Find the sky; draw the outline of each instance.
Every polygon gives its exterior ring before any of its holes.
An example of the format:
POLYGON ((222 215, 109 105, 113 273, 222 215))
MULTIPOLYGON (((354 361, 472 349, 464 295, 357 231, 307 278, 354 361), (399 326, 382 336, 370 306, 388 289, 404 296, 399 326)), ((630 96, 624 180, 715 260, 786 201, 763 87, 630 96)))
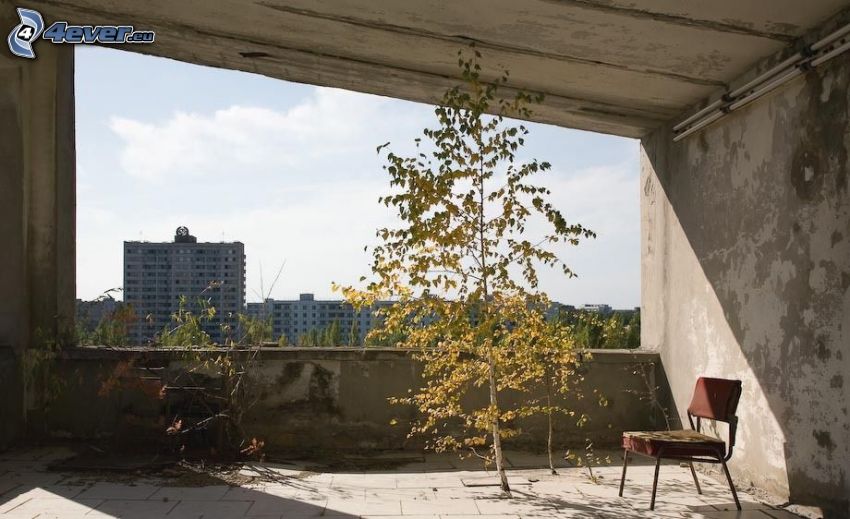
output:
MULTIPOLYGON (((246 247, 248 302, 267 296, 288 300, 308 291, 323 299, 340 298, 331 290, 331 282, 357 285, 360 276, 368 276, 371 257, 363 247, 376 245, 375 229, 395 224, 394 213, 377 201, 389 188, 376 147, 389 141, 395 151, 410 150, 414 138, 434 123, 433 106, 378 96, 288 82, 248 73, 204 67, 111 49, 78 46, 76 52, 77 195, 77 298, 91 299, 122 284, 123 240, 172 241, 176 227, 186 225, 199 241, 242 241, 246 247), (271 281, 282 265, 282 274, 272 290, 271 281)), ((620 309, 639 305, 640 280, 639 239, 639 146, 635 140, 539 124, 527 124, 531 132, 518 158, 548 160, 553 168, 538 180, 552 190, 552 201, 569 222, 577 222, 597 232, 597 238, 562 250, 561 256, 579 277, 570 279, 555 271, 542 271, 540 288, 564 304, 606 303, 620 309)))

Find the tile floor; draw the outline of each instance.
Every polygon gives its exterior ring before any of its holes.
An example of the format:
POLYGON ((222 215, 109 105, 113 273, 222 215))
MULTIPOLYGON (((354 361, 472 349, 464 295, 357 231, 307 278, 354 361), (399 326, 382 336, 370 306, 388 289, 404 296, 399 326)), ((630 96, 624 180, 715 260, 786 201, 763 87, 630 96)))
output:
POLYGON ((188 485, 163 476, 133 476, 128 474, 63 472, 48 471, 48 464, 71 454, 68 450, 42 448, 0 454, 0 518, 225 518, 305 518, 323 516, 342 518, 466 519, 573 518, 701 518, 782 519, 798 517, 787 511, 762 504, 743 492, 739 493, 745 511, 736 511, 727 486, 701 473, 703 496, 696 493, 688 469, 673 464, 662 466, 656 510, 648 511, 653 467, 648 465, 630 466, 624 498, 618 497, 620 466, 597 467, 598 483, 591 482, 584 469, 563 468, 556 477, 539 468, 544 462, 541 456, 511 452, 508 456, 513 497, 508 499, 501 497, 493 476, 469 460, 463 461, 451 456, 424 456, 422 461, 380 470, 360 472, 320 470, 308 464, 284 463, 247 464, 223 478, 213 472, 204 474, 205 480, 188 485))

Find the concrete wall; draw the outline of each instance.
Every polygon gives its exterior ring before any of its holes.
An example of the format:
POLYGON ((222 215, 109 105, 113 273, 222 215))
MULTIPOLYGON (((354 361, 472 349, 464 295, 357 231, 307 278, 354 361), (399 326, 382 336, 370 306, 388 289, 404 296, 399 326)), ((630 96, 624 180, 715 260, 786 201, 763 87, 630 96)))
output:
MULTIPOLYGON (((243 422, 248 434, 263 439, 269 451, 295 451, 298 455, 313 451, 418 448, 422 440, 406 441, 409 421, 414 417, 412 409, 389 404, 387 398, 407 395, 407 390, 421 385, 421 366, 404 351, 376 349, 270 349, 265 349, 253 369, 248 392, 258 400, 243 422), (389 424, 395 418, 399 425, 389 424)), ((163 367, 171 375, 188 367, 181 352, 157 350, 134 352, 82 348, 68 351, 52 375, 64 385, 40 419, 31 418, 32 435, 55 438, 114 440, 118 449, 132 449, 135 444, 165 441, 166 419, 157 384, 139 384, 140 371, 121 371, 132 358, 134 366, 163 367), (105 386, 105 381, 118 372, 121 384, 105 386)), ((567 419, 560 420, 557 428, 560 444, 583 445, 585 438, 592 438, 597 446, 616 444, 623 430, 665 428, 665 422, 660 409, 650 398, 652 387, 661 386, 656 395, 662 406, 670 402, 656 353, 600 351, 584 364, 586 399, 567 401, 578 413, 585 412, 592 418, 587 426, 579 429, 567 419), (611 404, 602 408, 590 388, 598 388, 611 404)), ((520 424, 524 432, 513 444, 539 448, 545 445, 545 421, 535 419, 520 424)), ((487 396, 483 390, 470 398, 485 403, 487 396)))
POLYGON ((848 517, 850 489, 850 312, 850 182, 848 107, 850 103, 850 59, 843 55, 680 143, 672 143, 669 128, 660 129, 642 141, 642 346, 660 351, 678 409, 685 412, 696 376, 709 375, 742 379, 744 391, 739 410, 741 421, 737 447, 731 467, 735 477, 789 497, 794 503, 829 508, 835 517, 848 517))
MULTIPOLYGON (((30 344, 62 341, 73 328, 75 285, 75 182, 73 72, 73 49, 69 46, 40 45, 37 60, 16 58, 4 51, 0 57, 0 237, 3 251, 0 255, 0 413, 0 450, 21 432, 25 418, 25 409, 20 364, 25 348, 30 344)), ((19 22, 11 3, 0 1, 0 27, 11 28, 19 22)))

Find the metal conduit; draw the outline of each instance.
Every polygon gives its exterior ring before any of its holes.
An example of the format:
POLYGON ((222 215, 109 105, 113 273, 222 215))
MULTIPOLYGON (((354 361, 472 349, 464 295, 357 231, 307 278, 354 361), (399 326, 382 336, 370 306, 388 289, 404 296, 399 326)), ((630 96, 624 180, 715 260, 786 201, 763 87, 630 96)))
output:
POLYGON ((759 98, 783 84, 834 57, 850 49, 850 23, 782 61, 743 85, 726 93, 719 98, 672 127, 675 134, 673 141, 677 142, 696 132, 721 118, 727 114, 759 98))

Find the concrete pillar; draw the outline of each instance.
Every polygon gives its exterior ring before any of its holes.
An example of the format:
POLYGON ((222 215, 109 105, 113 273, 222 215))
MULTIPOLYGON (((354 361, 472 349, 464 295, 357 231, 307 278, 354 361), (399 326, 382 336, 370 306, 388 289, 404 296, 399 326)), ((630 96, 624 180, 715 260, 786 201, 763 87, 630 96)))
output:
MULTIPOLYGON (((0 399, 0 448, 19 435, 25 424, 25 399, 23 385, 22 360, 28 348, 39 348, 54 344, 69 344, 73 339, 75 286, 75 166, 73 47, 40 42, 36 47, 37 58, 33 60, 14 57, 4 48, 0 55, 0 234, 3 252, 0 256, 0 399)), ((4 1, 0 6, 0 27, 11 28, 18 22, 11 5, 4 1)))
POLYGON ((681 142, 673 144, 669 128, 660 129, 642 141, 642 345, 659 350, 681 416, 687 408, 696 378, 703 375, 743 380, 738 441, 732 461, 733 473, 741 484, 749 482, 800 504, 823 509, 827 517, 850 517, 850 160, 850 61, 843 55, 681 142))

